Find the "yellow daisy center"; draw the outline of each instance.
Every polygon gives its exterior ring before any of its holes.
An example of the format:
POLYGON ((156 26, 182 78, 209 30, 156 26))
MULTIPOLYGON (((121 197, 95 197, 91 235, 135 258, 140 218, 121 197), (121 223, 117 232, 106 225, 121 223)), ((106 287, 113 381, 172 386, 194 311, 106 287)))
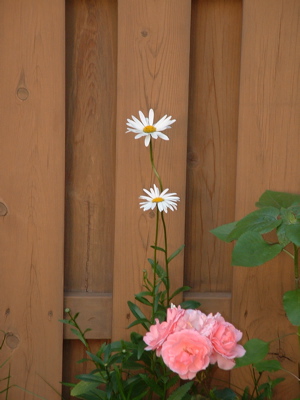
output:
POLYGON ((152 133, 156 131, 156 128, 154 126, 148 125, 149 126, 145 126, 143 130, 145 133, 152 133))
POLYGON ((154 203, 164 202, 163 201, 165 200, 161 197, 155 197, 157 198, 153 198, 152 201, 154 203))

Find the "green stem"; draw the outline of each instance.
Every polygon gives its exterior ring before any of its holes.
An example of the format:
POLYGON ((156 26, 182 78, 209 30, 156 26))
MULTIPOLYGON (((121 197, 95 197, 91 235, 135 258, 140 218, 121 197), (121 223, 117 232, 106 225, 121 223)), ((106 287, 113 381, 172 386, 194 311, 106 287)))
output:
POLYGON ((152 309, 151 324, 154 324, 154 319, 156 303, 155 299, 156 293, 156 287, 157 267, 157 247, 158 241, 159 221, 159 211, 157 208, 156 217, 156 225, 155 232, 154 251, 154 260, 153 272, 154 276, 153 277, 153 287, 152 294, 153 300, 152 305, 152 309))
POLYGON ((155 166, 154 162, 153 151, 152 140, 150 140, 150 159, 153 171, 157 178, 159 182, 160 189, 161 193, 163 191, 163 187, 161 179, 155 166))
POLYGON ((299 281, 299 267, 298 262, 299 248, 294 243, 294 266, 295 284, 295 288, 298 289, 300 288, 299 281))
POLYGON ((167 232, 167 231, 163 212, 161 212, 161 216, 163 227, 164 235, 165 253, 164 252, 165 257, 166 275, 166 291, 167 295, 166 299, 167 303, 167 307, 169 307, 170 297, 170 288, 169 271, 168 252, 167 232))
MULTIPOLYGON (((294 268, 295 284, 295 288, 297 291, 300 287, 299 282, 299 265, 298 261, 299 255, 299 249, 297 245, 295 243, 294 246, 294 268)), ((300 327, 299 325, 297 330, 298 340, 298 351, 300 354, 300 327)), ((298 358, 298 379, 300 376, 300 361, 298 358)))

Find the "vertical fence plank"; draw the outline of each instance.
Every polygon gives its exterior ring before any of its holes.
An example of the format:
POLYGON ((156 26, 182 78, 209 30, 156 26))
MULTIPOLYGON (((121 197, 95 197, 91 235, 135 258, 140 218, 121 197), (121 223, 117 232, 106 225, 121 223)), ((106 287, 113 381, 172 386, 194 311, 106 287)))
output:
POLYGON ((67 46, 66 50, 67 88, 66 187, 66 237, 65 266, 65 291, 100 292, 112 292, 112 274, 114 215, 115 132, 116 98, 116 37, 117 33, 116 18, 117 8, 116 1, 106 0, 99 1, 81 0, 67 0, 66 13, 67 46))
MULTIPOLYGON (((64 156, 65 104, 64 61, 65 57, 64 34, 64 1, 14 0, 0 3, 0 23, 1 27, 0 44, 1 57, 0 66, 1 97, 0 102, 1 126, 0 166, 0 200, 7 208, 0 222, 1 274, 0 329, 9 332, 1 352, 1 365, 6 356, 11 356, 11 382, 46 398, 55 398, 54 392, 45 381, 60 391, 62 352, 62 325, 58 320, 62 317, 63 303, 63 242, 64 220, 64 156)), ((32 394, 13 387, 8 398, 21 399, 33 399, 32 394)), ((1 367, 1 378, 8 371, 1 367)), ((6 382, 1 382, 1 390, 6 382)))
MULTIPOLYGON (((242 6, 241 0, 198 0, 192 2, 189 110, 189 119, 187 157, 187 182, 185 250, 185 258, 184 283, 192 288, 190 296, 198 296, 202 310, 208 313, 219 312, 227 319, 231 319, 232 268, 230 264, 230 246, 214 237, 209 231, 213 228, 234 219, 235 205, 236 159, 239 83, 242 6)), ((214 377, 223 381, 229 381, 229 372, 217 370, 214 377)), ((218 385, 219 381, 214 379, 213 384, 218 385)))
MULTIPOLYGON (((118 339, 129 335, 126 328, 132 320, 127 304, 127 300, 133 300, 133 294, 142 290, 142 270, 148 268, 147 258, 154 256, 147 249, 153 244, 155 220, 153 212, 145 213, 139 209, 139 196, 143 193, 142 189, 151 187, 156 182, 152 173, 149 158, 149 149, 145 148, 143 140, 134 140, 134 134, 126 133, 126 119, 138 114, 138 109, 146 113, 150 108, 154 108, 156 120, 165 114, 172 115, 177 121, 169 132, 170 142, 158 140, 154 143, 155 158, 165 187, 179 194, 181 199, 178 211, 167 213, 166 218, 169 234, 169 248, 171 253, 184 242, 185 170, 187 119, 189 62, 190 1, 172 0, 161 2, 150 0, 120 0, 118 7, 118 71, 117 114, 116 201, 115 250, 113 297, 113 338, 118 339)), ((173 286, 182 284, 183 266, 182 253, 172 264, 173 286)))
MULTIPOLYGON (((114 229, 115 149, 116 87, 117 13, 117 0, 66 0, 66 67, 67 91, 66 96, 67 118, 66 145, 66 222, 65 245, 65 292, 77 292, 79 306, 73 303, 72 312, 80 312, 79 321, 86 321, 84 300, 89 299, 89 295, 112 292, 114 229)), ((86 365, 74 363, 83 357, 82 343, 65 340, 64 350, 67 355, 64 359, 64 381, 73 381, 76 374, 85 372, 86 365)), ((90 309, 102 308, 95 296, 95 304, 90 304, 90 309)), ((102 342, 94 339, 91 344, 94 348, 102 342)), ((107 319, 100 324, 111 324, 111 315, 107 319)), ((95 315, 90 323, 82 328, 92 327, 92 322, 96 320, 95 315)))
POLYGON ((209 231, 215 227, 234 219, 235 202, 236 160, 240 56, 240 48, 242 5, 241 0, 204 0, 193 2, 192 15, 191 45, 190 89, 187 170, 186 248, 185 253, 185 284, 191 286, 193 291, 214 292, 231 291, 232 279, 232 270, 230 266, 230 247, 214 237, 209 231))
MULTIPOLYGON (((255 202, 266 189, 300 193, 300 178, 299 174, 300 162, 299 154, 300 140, 299 132, 300 118, 300 88, 299 73, 300 51, 300 27, 299 23, 300 7, 299 1, 289 0, 245 0, 243 14, 242 57, 241 71, 237 182, 236 215, 237 220, 254 209, 255 202)), ((296 336, 282 337, 296 330, 288 323, 281 303, 283 292, 294 288, 293 275, 293 267, 287 256, 283 254, 277 259, 262 267, 249 269, 238 267, 234 268, 233 317, 236 324, 244 329, 251 338, 256 337, 267 340, 282 338, 272 343, 271 351, 274 357, 282 361, 285 368, 298 375, 297 364, 298 350, 296 336)), ((277 399, 290 399, 299 396, 299 384, 295 379, 287 374, 286 379, 277 393, 277 399)), ((247 382, 242 370, 233 372, 233 382, 240 386, 247 382)))

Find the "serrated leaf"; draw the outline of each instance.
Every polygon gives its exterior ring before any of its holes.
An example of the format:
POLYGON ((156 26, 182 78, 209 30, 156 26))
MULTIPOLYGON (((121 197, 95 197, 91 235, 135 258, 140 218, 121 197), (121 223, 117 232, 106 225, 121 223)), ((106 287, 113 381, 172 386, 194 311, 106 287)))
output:
POLYGON ((283 294, 283 304, 287 317, 292 324, 296 326, 300 326, 300 289, 296 289, 296 290, 289 291, 283 294))
POLYGON ((277 228, 277 235, 279 243, 283 248, 287 246, 290 242, 286 234, 286 230, 287 224, 283 223, 277 228))
POLYGON ((245 348, 246 352, 244 356, 236 359, 235 361, 236 363, 236 367, 240 367, 248 365, 257 363, 263 360, 268 353, 269 349, 269 343, 261 340, 259 339, 251 339, 242 346, 245 348))
POLYGON ((273 207, 265 207, 263 208, 252 212, 237 222, 235 228, 231 232, 228 237, 229 239, 234 240, 238 239, 242 234, 248 231, 259 232, 257 233, 263 234, 271 231, 280 225, 283 222, 277 218, 279 214, 279 210, 273 207))
POLYGON ((183 396, 190 390, 193 384, 193 381, 189 381, 191 382, 186 383, 175 390, 167 399, 168 400, 182 400, 183 396))
POLYGON ((261 265, 277 256, 281 252, 283 248, 280 244, 270 244, 266 243, 260 234, 256 232, 246 232, 238 239, 232 253, 232 265, 239 266, 251 267, 261 265))
POLYGON ((286 225, 285 230, 286 235, 289 240, 297 246, 300 247, 300 224, 298 221, 298 223, 286 225))
POLYGON ((209 231, 213 234, 220 239, 226 242, 231 242, 232 240, 230 237, 230 235, 232 231, 235 227, 237 222, 230 222, 232 223, 225 224, 211 230, 209 231))
POLYGON ((281 192, 266 190, 261 196, 256 204, 256 206, 260 208, 262 207, 271 206, 279 209, 283 207, 283 208, 287 208, 291 206, 296 203, 300 203, 300 195, 287 193, 285 192, 281 192))

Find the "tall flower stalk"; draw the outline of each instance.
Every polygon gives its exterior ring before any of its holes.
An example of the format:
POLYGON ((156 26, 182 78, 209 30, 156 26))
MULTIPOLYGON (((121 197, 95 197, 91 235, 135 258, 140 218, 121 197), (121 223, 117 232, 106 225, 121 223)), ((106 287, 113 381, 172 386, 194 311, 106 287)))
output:
MULTIPOLYGON (((132 120, 128 119, 127 124, 128 128, 127 132, 132 132, 136 133, 135 139, 145 138, 145 146, 149 147, 150 161, 153 172, 158 181, 158 189, 154 184, 154 188, 149 191, 144 188, 144 192, 149 196, 140 196, 140 198, 147 201, 140 203, 145 212, 150 209, 157 209, 156 220, 156 227, 154 244, 153 271, 154 274, 153 281, 152 295, 155 299, 157 287, 157 277, 158 269, 157 250, 164 252, 165 276, 160 280, 164 283, 166 293, 164 301, 167 307, 170 303, 169 264, 170 260, 168 254, 168 242, 166 224, 164 217, 164 213, 171 209, 172 211, 177 209, 177 202, 180 200, 176 193, 167 193, 169 189, 164 189, 161 177, 155 164, 154 157, 153 140, 159 138, 165 140, 169 140, 168 136, 161 132, 172 127, 170 125, 176 121, 166 115, 154 124, 154 112, 151 108, 147 118, 141 111, 139 112, 140 120, 132 115, 132 120), (163 229, 164 247, 159 247, 158 243, 159 219, 160 217, 163 229)), ((155 302, 153 302, 152 312, 152 316, 151 320, 154 321, 155 309, 156 311, 155 302)))

